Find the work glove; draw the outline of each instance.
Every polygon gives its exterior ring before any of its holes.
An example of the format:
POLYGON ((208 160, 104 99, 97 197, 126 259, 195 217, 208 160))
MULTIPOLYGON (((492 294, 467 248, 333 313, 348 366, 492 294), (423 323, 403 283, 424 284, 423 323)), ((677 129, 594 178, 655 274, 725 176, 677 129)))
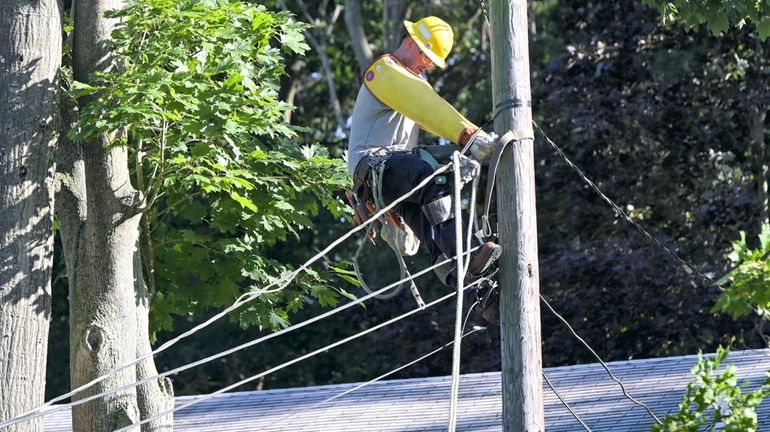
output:
POLYGON ((474 178, 478 177, 481 171, 481 164, 473 158, 464 155, 460 155, 459 159, 460 163, 460 171, 461 183, 464 184, 470 183, 474 178))
POLYGON ((471 153, 476 160, 480 162, 485 162, 490 159, 495 149, 498 137, 494 132, 487 133, 480 129, 471 137, 471 142, 470 149, 471 153))

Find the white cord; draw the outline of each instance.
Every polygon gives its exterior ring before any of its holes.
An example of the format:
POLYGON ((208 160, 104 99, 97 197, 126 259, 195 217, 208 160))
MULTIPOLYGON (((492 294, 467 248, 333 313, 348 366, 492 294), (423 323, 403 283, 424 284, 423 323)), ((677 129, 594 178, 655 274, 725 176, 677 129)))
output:
POLYGON ((450 398, 449 432, 455 432, 457 420, 457 409, 459 394, 460 353, 462 334, 463 312, 463 286, 465 275, 465 267, 462 256, 463 252, 462 220, 461 207, 461 193, 462 187, 460 173, 459 152, 454 152, 452 160, 454 173, 453 177, 454 181, 453 195, 454 201, 454 215, 455 241, 457 262, 456 267, 456 285, 457 291, 455 333, 453 352, 452 374, 450 398))
MULTIPOLYGON (((369 381, 360 384, 343 392, 307 407, 303 407, 302 410, 306 412, 310 411, 320 406, 372 384, 398 372, 411 366, 427 358, 432 356, 455 343, 451 341, 444 345, 410 362, 396 368, 369 381)), ((285 430, 290 423, 284 424, 282 423, 294 414, 291 413, 274 421, 275 424, 280 424, 282 429, 285 430)), ((464 338, 478 331, 484 330, 484 327, 474 327, 472 330, 462 336, 464 338)))
POLYGON ((432 179, 448 170, 451 164, 447 164, 439 168, 410 191, 379 211, 368 220, 350 230, 344 235, 333 242, 294 271, 264 288, 241 295, 233 304, 221 312, 213 316, 201 324, 164 343, 158 348, 137 358, 133 361, 110 371, 69 392, 54 398, 45 403, 18 416, 0 423, 0 429, 30 418, 38 417, 39 415, 30 416, 55 403, 70 397, 102 381, 113 374, 120 372, 162 352, 175 344, 179 341, 208 326, 244 304, 264 294, 277 292, 284 289, 296 276, 345 240, 357 232, 363 229, 406 199, 418 190, 426 186, 432 179), (267 288, 282 284, 279 288, 271 290, 267 288))
MULTIPOLYGON (((209 399, 217 395, 228 391, 277 371, 351 341, 412 315, 446 300, 457 294, 453 292, 429 303, 423 308, 417 308, 385 322, 336 342, 328 345, 255 375, 249 377, 209 394, 202 396, 182 405, 166 411, 154 416, 117 430, 116 432, 123 432, 155 420, 166 416, 172 413, 209 399)), ((477 281, 467 286, 469 287, 477 283, 477 281)))
MULTIPOLYGON (((237 346, 210 356, 158 374, 144 378, 144 379, 96 394, 65 404, 60 404, 51 409, 24 415, 2 424, 0 426, 5 427, 7 422, 9 425, 47 415, 76 406, 138 386, 151 381, 179 373, 253 346, 274 338, 299 329, 329 317, 366 301, 408 280, 415 279, 436 268, 454 260, 453 257, 430 266, 401 281, 397 281, 372 293, 302 322, 237 346)), ((467 255, 475 251, 478 247, 463 254, 467 255)))

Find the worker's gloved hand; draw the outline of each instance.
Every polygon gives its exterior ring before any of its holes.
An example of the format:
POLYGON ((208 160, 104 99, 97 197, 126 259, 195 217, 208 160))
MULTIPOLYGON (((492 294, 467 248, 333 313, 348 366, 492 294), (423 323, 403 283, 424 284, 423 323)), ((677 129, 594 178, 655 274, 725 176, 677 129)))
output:
POLYGON ((482 162, 488 161, 491 157, 495 149, 498 137, 494 132, 487 133, 482 130, 478 130, 471 138, 471 143, 470 150, 473 156, 477 161, 482 162))

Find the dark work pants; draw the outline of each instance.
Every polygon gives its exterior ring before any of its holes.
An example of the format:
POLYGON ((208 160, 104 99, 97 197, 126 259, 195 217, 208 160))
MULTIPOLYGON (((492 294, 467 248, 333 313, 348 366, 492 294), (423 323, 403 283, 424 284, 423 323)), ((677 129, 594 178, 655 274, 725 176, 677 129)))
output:
MULTIPOLYGON (((422 210, 422 206, 435 200, 451 194, 451 187, 447 184, 437 184, 432 180, 428 185, 417 191, 399 205, 397 209, 399 213, 429 251, 433 261, 443 253, 448 257, 454 257, 456 248, 454 218, 432 227, 422 210)), ((388 205, 414 188, 433 173, 432 167, 418 156, 410 153, 391 155, 386 162, 386 168, 382 182, 383 197, 388 205)))

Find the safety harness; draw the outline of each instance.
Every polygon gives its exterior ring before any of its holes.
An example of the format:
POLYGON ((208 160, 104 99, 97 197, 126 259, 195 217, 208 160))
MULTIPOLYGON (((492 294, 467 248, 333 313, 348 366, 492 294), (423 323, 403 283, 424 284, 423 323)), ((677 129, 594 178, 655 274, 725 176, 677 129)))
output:
MULTIPOLYGON (((477 139, 482 131, 458 112, 447 102, 435 93, 430 85, 421 77, 411 71, 392 55, 383 55, 372 62, 363 75, 363 84, 374 99, 383 105, 414 121, 422 129, 456 143, 464 142, 468 143, 460 154, 460 172, 462 186, 473 181, 471 201, 475 201, 475 194, 480 173, 480 163, 463 155, 469 151, 481 160, 485 160, 494 145, 493 141, 477 139), (484 156, 480 157, 473 151, 484 148, 484 156), (480 145, 473 147, 474 142, 480 145)), ((384 148, 369 153, 354 170, 354 190, 346 195, 354 211, 354 219, 359 224, 368 220, 385 205, 382 195, 382 181, 385 170, 385 162, 393 153, 384 148)), ((389 211, 368 227, 366 236, 362 241, 353 260, 354 268, 361 286, 368 292, 372 292, 364 280, 359 268, 358 259, 367 240, 374 244, 377 237, 375 223, 380 229, 381 236, 396 254, 400 266, 402 279, 410 278, 408 284, 419 306, 424 306, 419 292, 409 276, 403 257, 415 254, 420 244, 411 230, 397 212, 389 211)), ((475 232, 480 243, 493 234, 489 217, 489 210, 496 171, 503 148, 518 136, 506 134, 504 140, 498 141, 492 158, 481 224, 472 216, 473 229, 468 228, 468 233, 475 232)), ((434 170, 450 162, 457 147, 448 145, 416 147, 413 152, 432 166, 434 170)), ((434 226, 453 217, 452 197, 448 196, 423 205, 423 211, 430 222, 434 226)), ((436 269, 436 273, 446 283, 450 265, 444 265, 436 269)), ((378 298, 392 298, 405 286, 405 282, 386 294, 381 294, 378 298)), ((435 177, 435 183, 447 184, 449 174, 442 174, 435 177)), ((364 115, 361 128, 372 127, 372 119, 364 115)))
MULTIPOLYGON (((425 305, 407 267, 403 257, 416 254, 421 243, 412 230, 397 211, 390 210, 380 217, 376 222, 369 225, 366 236, 361 241, 353 259, 353 266, 360 284, 369 293, 373 292, 365 281, 359 266, 358 259, 367 243, 376 244, 377 235, 376 230, 380 227, 380 236, 394 252, 400 269, 400 278, 408 280, 386 293, 376 296, 380 299, 389 299, 395 297, 407 284, 419 308, 425 305)), ((382 181, 386 168, 386 160, 396 152, 383 148, 372 152, 359 163, 354 173, 354 189, 347 193, 348 202, 354 210, 354 221, 359 224, 368 220, 381 209, 387 206, 382 194, 382 181)), ((435 170, 449 162, 456 147, 448 145, 417 146, 412 152, 428 163, 435 170)), ((462 185, 472 182, 476 188, 480 170, 480 163, 470 158, 461 155, 460 169, 462 185)), ((439 200, 435 210, 428 206, 426 215, 432 223, 450 219, 454 216, 445 209, 451 209, 451 197, 447 196, 447 200, 439 200)), ((447 184, 449 174, 440 174, 433 179, 438 184, 447 184)), ((477 230, 478 224, 474 223, 477 230)))
MULTIPOLYGON (((358 263, 358 259, 368 241, 376 244, 376 225, 380 227, 380 236, 395 253, 400 269, 401 279, 410 279, 389 292, 376 297, 382 299, 394 298, 407 284, 417 304, 423 308, 424 303, 416 286, 411 278, 403 257, 416 254, 420 243, 411 229, 396 211, 390 210, 367 228, 367 234, 361 242, 353 259, 353 265, 360 284, 369 293, 373 292, 365 282, 358 263)), ((347 193, 348 202, 354 210, 354 219, 357 224, 365 222, 386 205, 382 195, 382 180, 385 172, 387 159, 395 152, 382 148, 370 153, 357 165, 354 175, 354 186, 352 191, 347 193)), ((472 222, 476 239, 481 244, 494 234, 489 214, 499 164, 504 150, 509 144, 532 138, 531 134, 519 130, 506 132, 498 139, 493 153, 490 159, 483 208, 480 217, 480 222, 474 217, 472 222)), ((435 170, 450 162, 456 147, 449 145, 416 146, 412 152, 428 163, 435 170)), ((461 155, 460 172, 462 185, 472 182, 472 202, 475 198, 480 172, 480 165, 477 161, 461 155)), ((428 211, 426 216, 434 222, 451 218, 452 214, 432 215, 433 211, 428 211)), ((434 181, 438 184, 447 184, 449 172, 435 177, 434 181)), ((441 278, 442 271, 438 268, 437 272, 441 278)), ((473 138, 463 152, 471 145, 473 138)), ((447 266, 446 273, 452 270, 447 266)))

